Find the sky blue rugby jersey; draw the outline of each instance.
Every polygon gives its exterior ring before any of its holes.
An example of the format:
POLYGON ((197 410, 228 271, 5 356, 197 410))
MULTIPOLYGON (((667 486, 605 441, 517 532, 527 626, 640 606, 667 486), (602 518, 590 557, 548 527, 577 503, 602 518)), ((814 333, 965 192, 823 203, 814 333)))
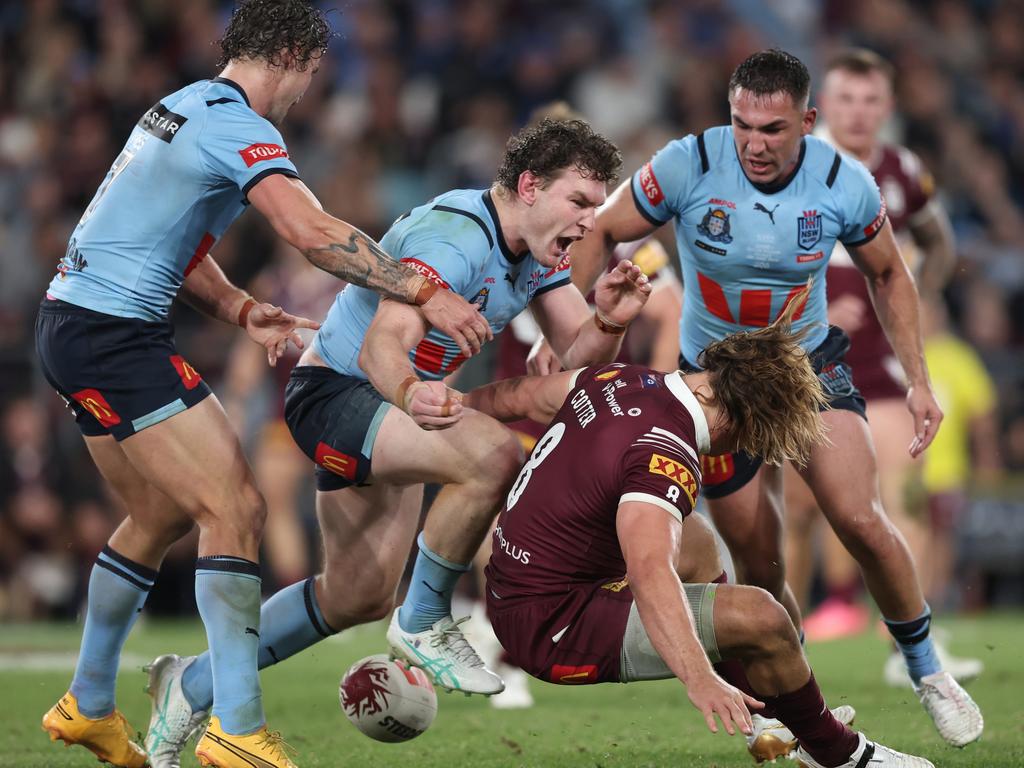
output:
POLYGON ((680 343, 683 356, 693 365, 705 346, 732 333, 769 325, 813 274, 815 283, 807 303, 796 315, 794 329, 812 326, 802 344, 810 351, 819 345, 827 334, 826 267, 836 241, 852 247, 865 244, 878 234, 886 219, 885 206, 871 174, 861 163, 811 135, 802 140, 797 170, 784 184, 769 186, 752 183, 742 171, 730 125, 671 141, 633 175, 631 187, 635 203, 642 216, 658 226, 673 219, 684 281, 685 301, 681 320, 680 343))
POLYGON ((245 197, 253 185, 271 173, 298 176, 278 129, 250 108, 247 97, 237 83, 221 78, 194 83, 162 99, 141 117, 72 234, 66 254, 48 288, 49 295, 101 313, 150 321, 164 320, 182 281, 247 205, 245 197))
MULTIPOLYGON (((478 305, 496 335, 538 295, 570 283, 568 257, 554 268, 543 267, 528 253, 514 255, 506 244, 489 190, 455 190, 443 194, 399 218, 380 241, 383 248, 395 258, 410 265, 426 277, 478 305)), ((358 353, 378 305, 378 293, 349 284, 337 297, 314 341, 314 350, 338 373, 367 378, 358 365, 358 353)), ((455 370, 465 359, 454 341, 432 327, 424 338, 408 355, 418 375, 425 380, 439 380, 455 370)))

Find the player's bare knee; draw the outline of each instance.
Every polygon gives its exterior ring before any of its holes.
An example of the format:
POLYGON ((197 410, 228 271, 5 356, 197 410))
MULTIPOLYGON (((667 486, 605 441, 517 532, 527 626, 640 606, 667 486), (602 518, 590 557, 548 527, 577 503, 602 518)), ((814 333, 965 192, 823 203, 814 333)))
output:
POLYGON ((756 628, 762 650, 772 654, 777 653, 780 648, 799 645, 799 640, 791 618, 783 605, 767 591, 756 588, 750 596, 750 607, 751 625, 756 628))
POLYGON ((499 494, 504 494, 521 468, 524 460, 522 447, 517 437, 508 429, 494 422, 474 445, 467 447, 471 459, 465 482, 484 486, 499 494))

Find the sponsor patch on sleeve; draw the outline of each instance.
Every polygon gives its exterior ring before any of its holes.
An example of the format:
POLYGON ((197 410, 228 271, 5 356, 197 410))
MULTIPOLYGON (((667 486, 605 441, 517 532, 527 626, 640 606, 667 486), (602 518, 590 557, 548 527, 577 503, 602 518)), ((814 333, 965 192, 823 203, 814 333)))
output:
POLYGON ((247 167, 251 167, 257 163, 263 161, 289 157, 287 150, 280 145, 267 143, 255 143, 247 147, 238 151, 247 167))
POLYGON ((681 463, 661 454, 653 453, 650 459, 648 468, 650 473, 665 476, 681 488, 690 500, 691 507, 695 502, 697 489, 696 482, 688 468, 681 463))
POLYGON ((450 289, 450 285, 444 280, 434 267, 418 259, 412 258, 401 258, 401 262, 407 264, 411 267, 418 273, 437 285, 445 289, 450 289))
POLYGON ((648 201, 652 206, 656 206, 663 202, 665 197, 656 178, 650 160, 640 169, 639 176, 639 181, 643 192, 648 201))
POLYGON ((549 278, 560 272, 570 269, 571 263, 570 257, 567 254, 556 266, 550 269, 544 274, 544 278, 549 278))
POLYGON ((881 229, 885 222, 887 213, 886 203, 883 197, 880 210, 876 217, 863 230, 865 237, 872 237, 881 229))

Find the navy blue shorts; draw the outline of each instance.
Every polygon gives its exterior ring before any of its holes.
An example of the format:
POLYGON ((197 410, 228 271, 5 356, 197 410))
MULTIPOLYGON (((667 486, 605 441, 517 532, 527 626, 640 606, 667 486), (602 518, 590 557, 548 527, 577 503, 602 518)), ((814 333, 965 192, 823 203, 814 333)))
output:
POLYGON ((103 314, 59 300, 44 299, 40 306, 35 329, 37 351, 45 378, 68 404, 82 433, 88 436, 112 435, 119 441, 188 409, 206 398, 212 392, 199 374, 175 349, 172 326, 167 322, 152 322, 103 314))
POLYGON ((319 491, 332 491, 355 485, 365 485, 370 474, 372 450, 380 424, 391 404, 384 400, 369 382, 361 378, 340 374, 329 368, 318 366, 301 366, 292 370, 285 392, 285 419, 293 438, 300 448, 315 462, 316 486, 319 491))
MULTIPOLYGON (((838 326, 830 326, 826 339, 810 354, 812 365, 819 378, 831 409, 851 411, 866 419, 865 401, 853 382, 852 369, 844 362, 844 357, 850 346, 849 336, 838 326)), ((756 474, 762 463, 762 459, 742 452, 714 456, 702 455, 702 494, 709 499, 722 498, 735 492, 745 486, 756 474)), ((700 370, 680 356, 680 368, 688 373, 700 370)))

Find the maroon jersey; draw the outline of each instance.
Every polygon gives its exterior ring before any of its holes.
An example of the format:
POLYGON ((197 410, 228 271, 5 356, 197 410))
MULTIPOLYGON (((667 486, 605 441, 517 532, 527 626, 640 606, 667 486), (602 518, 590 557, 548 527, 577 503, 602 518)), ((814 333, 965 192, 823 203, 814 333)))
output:
MULTIPOLYGON (((865 309, 860 327, 855 330, 846 329, 851 339, 851 348, 844 358, 853 370, 855 384, 867 400, 901 397, 906 393, 903 374, 873 309, 863 274, 856 268, 846 251, 837 246, 831 258, 827 273, 827 293, 829 304, 841 297, 852 296, 863 302, 865 309)), ((870 169, 886 203, 889 219, 898 238, 905 237, 915 216, 920 215, 932 197, 934 189, 931 177, 919 160, 908 148, 884 144, 877 152, 870 169)))
POLYGON ((494 534, 492 557, 486 570, 489 592, 496 599, 565 594, 573 586, 625 575, 626 568, 616 531, 616 513, 621 502, 646 501, 681 520, 692 511, 700 486, 699 455, 708 449, 708 427, 702 410, 678 372, 666 375, 642 366, 614 363, 582 369, 576 376, 563 405, 535 447, 508 494, 494 534))

